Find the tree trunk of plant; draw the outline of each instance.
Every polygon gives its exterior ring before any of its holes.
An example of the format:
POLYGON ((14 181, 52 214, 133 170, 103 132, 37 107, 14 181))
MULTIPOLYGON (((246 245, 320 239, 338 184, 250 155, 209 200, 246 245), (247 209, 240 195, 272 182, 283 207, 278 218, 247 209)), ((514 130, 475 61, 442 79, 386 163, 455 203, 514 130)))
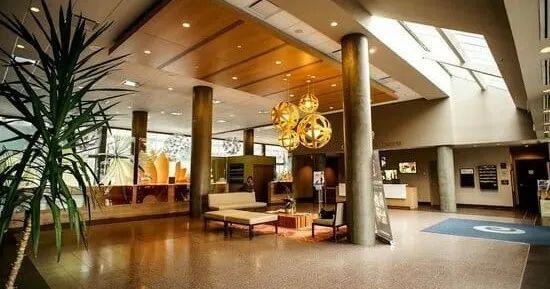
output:
POLYGON ((6 284, 6 289, 15 289, 15 282, 23 261, 25 255, 26 249, 31 232, 31 221, 29 220, 25 227, 23 236, 19 244, 19 249, 18 247, 16 259, 11 269, 8 280, 6 284))

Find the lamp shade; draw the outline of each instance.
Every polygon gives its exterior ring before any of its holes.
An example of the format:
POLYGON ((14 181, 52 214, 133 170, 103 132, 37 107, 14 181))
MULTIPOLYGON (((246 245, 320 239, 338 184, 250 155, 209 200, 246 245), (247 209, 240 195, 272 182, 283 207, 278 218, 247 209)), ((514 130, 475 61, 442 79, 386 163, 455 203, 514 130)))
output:
POLYGON ((274 107, 271 111, 271 117, 273 125, 278 129, 282 131, 289 130, 295 128, 298 123, 300 115, 299 114, 299 110, 297 106, 289 102, 283 101, 274 107))
POLYGON ((313 113, 306 116, 300 121, 298 125, 297 130, 299 137, 300 143, 306 147, 312 149, 317 149, 322 147, 326 145, 329 141, 331 137, 332 133, 330 122, 323 116, 317 113, 313 113))
POLYGON ((319 101, 317 97, 312 93, 309 92, 302 96, 300 100, 299 105, 299 109, 305 113, 311 113, 315 112, 318 108, 319 104, 319 101))
POLYGON ((283 131, 279 134, 278 141, 279 145, 284 148, 288 151, 291 151, 295 149, 299 146, 299 136, 294 130, 290 129, 288 130, 283 131))

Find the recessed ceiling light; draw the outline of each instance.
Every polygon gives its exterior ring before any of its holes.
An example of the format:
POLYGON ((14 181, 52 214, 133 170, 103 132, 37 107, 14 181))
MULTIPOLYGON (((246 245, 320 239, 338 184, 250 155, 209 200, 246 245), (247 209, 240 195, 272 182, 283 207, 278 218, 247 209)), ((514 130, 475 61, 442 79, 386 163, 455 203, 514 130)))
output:
POLYGON ((335 108, 332 106, 330 106, 329 109, 331 109, 331 110, 335 108))
POLYGON ((338 26, 338 22, 334 21, 333 20, 330 24, 331 27, 335 27, 338 26))
POLYGON ((215 104, 220 104, 223 102, 220 100, 214 99, 213 102, 215 104))
POLYGON ((287 81, 288 79, 287 78, 283 78, 283 81, 287 81))
POLYGON ((180 112, 172 112, 169 114, 176 116, 180 116, 183 114, 180 112))
POLYGON ((25 46, 21 44, 17 44, 16 47, 20 49, 24 49, 25 47, 25 46))
POLYGON ((132 109, 132 106, 129 106, 126 108, 131 109, 132 109))
POLYGON ((160 111, 161 114, 165 114, 165 111, 160 111))
POLYGON ((229 117, 233 117, 232 118, 236 116, 234 114, 230 114, 229 117))
POLYGON ((120 112, 119 111, 115 111, 115 114, 120 114, 120 112))
POLYGON ((242 48, 242 45, 237 45, 237 48, 240 48, 238 49, 242 48))
POLYGON ((190 28, 191 26, 191 24, 187 22, 184 22, 183 24, 182 22, 182 26, 185 28, 190 28))
POLYGON ((36 7, 32 6, 34 7, 30 7, 30 11, 35 12, 40 12, 40 9, 36 7))
POLYGON ((292 75, 289 73, 288 73, 284 76, 289 77, 292 75))
POLYGON ((276 63, 275 64, 279 65, 282 64, 282 61, 278 60, 274 62, 276 63))
POLYGON ((220 119, 215 122, 219 123, 227 123, 227 121, 223 119, 220 119))
POLYGON ((266 114, 269 112, 265 110, 261 110, 257 112, 259 113, 257 114, 266 114))
POLYGON ((369 47, 369 52, 370 54, 374 54, 377 50, 377 48, 375 47, 371 47, 370 49, 369 47))
POLYGON ((238 77, 237 76, 233 76, 232 79, 234 80, 238 80, 238 77))
POLYGON ((306 79, 306 83, 310 83, 312 81, 308 79, 307 81, 306 79))
POLYGON ((173 91, 173 88, 172 87, 168 87, 169 92, 170 91, 173 91))
POLYGON ((150 50, 144 50, 144 53, 148 55, 152 53, 151 52, 150 50))
POLYGON ((294 97, 294 94, 291 94, 288 96, 293 97, 294 97))
POLYGON ((315 79, 317 77, 314 75, 309 76, 312 78, 310 79, 315 79))
POLYGON ((548 47, 545 47, 540 50, 540 53, 550 53, 550 46, 546 46, 548 47))
POLYGON ((332 85, 331 83, 331 87, 336 87, 337 86, 334 82, 332 85))
POLYGON ((111 102, 109 100, 105 100, 104 102, 105 104, 109 104, 111 102))
POLYGON ((134 87, 138 87, 139 85, 139 83, 134 81, 128 80, 124 80, 122 84, 128 86, 134 87))

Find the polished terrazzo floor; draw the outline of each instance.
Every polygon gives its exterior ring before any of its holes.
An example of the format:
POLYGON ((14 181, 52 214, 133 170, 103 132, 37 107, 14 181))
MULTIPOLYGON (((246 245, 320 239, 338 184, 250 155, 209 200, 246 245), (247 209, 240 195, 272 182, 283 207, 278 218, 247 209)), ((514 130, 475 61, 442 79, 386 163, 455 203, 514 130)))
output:
POLYGON ((66 234, 64 252, 60 263, 56 263, 51 232, 44 232, 39 256, 32 260, 51 288, 138 288, 338 288, 461 288, 480 288, 517 289, 520 285, 528 249, 527 245, 497 241, 420 232, 425 228, 449 217, 454 217, 511 222, 525 222, 505 213, 493 216, 469 214, 446 214, 429 211, 390 210, 393 231, 395 236, 395 246, 389 246, 381 243, 373 247, 362 247, 345 243, 321 242, 303 242, 273 235, 259 235, 250 242, 244 233, 236 233, 232 239, 225 239, 218 230, 203 231, 201 221, 190 221, 188 217, 179 217, 92 226, 89 233, 89 250, 75 245, 70 234, 66 234))

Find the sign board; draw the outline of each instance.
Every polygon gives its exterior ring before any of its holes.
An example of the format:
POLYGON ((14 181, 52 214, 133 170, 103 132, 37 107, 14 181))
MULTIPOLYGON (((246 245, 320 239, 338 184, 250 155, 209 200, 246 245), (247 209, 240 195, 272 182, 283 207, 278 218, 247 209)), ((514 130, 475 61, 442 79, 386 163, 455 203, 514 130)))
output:
POLYGON ((318 193, 318 202, 326 202, 325 198, 324 191, 325 184, 324 171, 314 171, 313 174, 313 185, 315 189, 318 193))
POLYGON ((381 171, 379 154, 378 150, 373 151, 372 186, 374 195, 375 211, 375 217, 376 235, 380 238, 386 241, 391 244, 393 240, 390 223, 387 206, 386 206, 383 182, 382 173, 381 171))
POLYGON ((498 186, 497 169, 496 165, 480 165, 482 166, 478 166, 478 170, 480 187, 481 190, 498 190, 498 186))

